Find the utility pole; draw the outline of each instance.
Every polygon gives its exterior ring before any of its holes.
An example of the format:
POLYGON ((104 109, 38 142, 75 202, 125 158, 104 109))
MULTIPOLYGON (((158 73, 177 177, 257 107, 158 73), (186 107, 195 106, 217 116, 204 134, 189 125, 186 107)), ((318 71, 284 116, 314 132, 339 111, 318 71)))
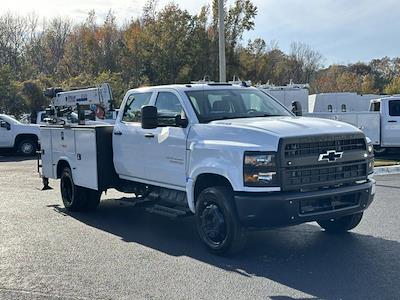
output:
POLYGON ((219 26, 219 66, 220 82, 226 82, 226 66, 225 45, 225 37, 224 10, 224 0, 218 0, 218 4, 219 26))

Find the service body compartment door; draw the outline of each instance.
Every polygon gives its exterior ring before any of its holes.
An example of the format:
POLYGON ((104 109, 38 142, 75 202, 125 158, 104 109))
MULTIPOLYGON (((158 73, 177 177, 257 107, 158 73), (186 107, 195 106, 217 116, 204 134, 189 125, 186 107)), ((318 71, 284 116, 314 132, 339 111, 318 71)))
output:
POLYGON ((371 139, 373 145, 380 145, 381 135, 380 121, 381 117, 379 112, 368 112, 366 113, 362 113, 358 114, 358 127, 364 132, 367 137, 371 139))
POLYGON ((76 169, 72 170, 74 178, 76 185, 88 188, 95 190, 98 190, 98 175, 97 156, 96 137, 96 133, 95 129, 75 129, 75 142, 76 146, 75 163, 75 168, 76 169))
POLYGON ((40 133, 40 144, 42 152, 41 156, 42 164, 42 175, 47 178, 56 178, 56 174, 54 174, 53 169, 52 141, 52 137, 51 130, 47 128, 42 127, 40 133))
POLYGON ((53 151, 55 152, 72 154, 76 152, 75 151, 74 130, 70 128, 55 128, 51 130, 52 134, 52 139, 53 151))

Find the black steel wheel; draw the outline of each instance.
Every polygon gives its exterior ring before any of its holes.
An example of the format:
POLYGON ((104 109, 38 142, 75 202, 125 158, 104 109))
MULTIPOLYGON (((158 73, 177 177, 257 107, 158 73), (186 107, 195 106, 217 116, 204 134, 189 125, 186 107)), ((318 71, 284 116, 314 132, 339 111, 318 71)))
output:
POLYGON ((75 185, 73 179, 71 170, 69 167, 65 167, 62 172, 60 184, 61 194, 64 205, 67 210, 74 211, 79 211, 84 209, 86 205, 87 198, 85 194, 84 189, 75 185))
POLYGON ((196 218, 198 233, 203 243, 209 251, 215 254, 235 253, 241 250, 245 243, 245 233, 238 219, 233 203, 232 191, 229 188, 222 186, 208 188, 201 192, 196 201, 196 218))
POLYGON ((319 221, 318 223, 326 232, 333 233, 341 233, 346 232, 358 226, 362 219, 363 215, 363 212, 351 215, 335 219, 323 221, 319 221))

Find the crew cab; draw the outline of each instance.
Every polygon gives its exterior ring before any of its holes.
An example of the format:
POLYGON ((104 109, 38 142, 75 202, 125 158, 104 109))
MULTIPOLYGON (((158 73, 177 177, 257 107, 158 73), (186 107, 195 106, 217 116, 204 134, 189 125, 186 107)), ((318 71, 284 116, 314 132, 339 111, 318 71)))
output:
POLYGON ((295 116, 276 100, 264 92, 251 87, 226 84, 196 84, 148 87, 129 90, 124 97, 115 125, 57 126, 41 126, 43 177, 61 179, 61 195, 65 207, 70 210, 91 210, 98 206, 102 192, 110 188, 137 194, 133 200, 141 203, 150 212, 172 217, 195 216, 199 235, 203 243, 211 252, 219 254, 237 251, 243 246, 247 231, 295 225, 315 221, 328 232, 342 232, 353 229, 361 221, 364 210, 372 203, 375 192, 375 182, 372 177, 373 169, 373 147, 362 131, 349 124, 331 120, 295 116))
POLYGON ((5 149, 11 149, 15 151, 24 156, 31 156, 35 154, 38 148, 38 144, 40 131, 40 127, 35 125, 31 125, 23 124, 18 121, 10 116, 2 114, 0 114, 0 148, 5 149))

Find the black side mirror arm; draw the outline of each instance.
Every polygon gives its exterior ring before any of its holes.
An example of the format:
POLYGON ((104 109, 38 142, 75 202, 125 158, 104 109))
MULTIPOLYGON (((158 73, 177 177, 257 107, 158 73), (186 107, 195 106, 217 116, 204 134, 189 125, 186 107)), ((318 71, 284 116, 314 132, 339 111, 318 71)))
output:
POLYGON ((176 126, 183 127, 181 128, 185 128, 187 127, 189 123, 187 119, 185 118, 183 118, 179 115, 178 114, 175 118, 175 122, 176 126))

